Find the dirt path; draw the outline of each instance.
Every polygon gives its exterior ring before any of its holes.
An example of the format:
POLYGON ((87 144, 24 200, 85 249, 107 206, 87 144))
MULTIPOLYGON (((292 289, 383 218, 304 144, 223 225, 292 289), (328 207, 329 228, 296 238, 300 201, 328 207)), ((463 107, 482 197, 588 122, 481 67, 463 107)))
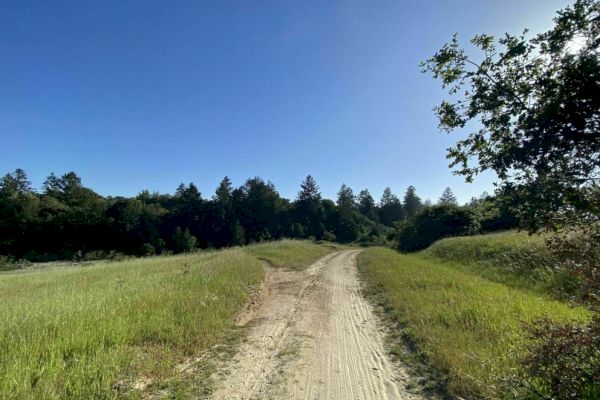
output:
POLYGON ((355 263, 358 251, 343 251, 326 256, 304 271, 270 270, 269 275, 271 291, 255 318, 247 338, 236 355, 215 378, 219 384, 211 399, 308 399, 312 400, 373 399, 421 399, 418 395, 409 393, 405 388, 409 381, 405 373, 390 363, 383 347, 382 334, 370 306, 361 296, 355 263))

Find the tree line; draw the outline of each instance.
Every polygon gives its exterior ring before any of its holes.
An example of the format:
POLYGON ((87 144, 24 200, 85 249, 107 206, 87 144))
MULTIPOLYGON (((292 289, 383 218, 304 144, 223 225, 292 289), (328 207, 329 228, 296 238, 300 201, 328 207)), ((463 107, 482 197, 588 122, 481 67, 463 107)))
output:
MULTIPOLYGON (((48 176, 39 192, 35 191, 22 168, 0 178, 0 254, 36 261, 62 259, 106 257, 114 253, 145 255, 186 252, 198 248, 217 248, 285 238, 307 238, 319 240, 384 244, 410 229, 412 221, 418 221, 426 210, 450 215, 467 213, 469 228, 454 226, 456 233, 484 229, 498 229, 505 226, 489 226, 489 220, 499 223, 496 201, 488 196, 473 200, 468 206, 460 207, 452 191, 448 187, 436 205, 421 201, 414 186, 408 187, 402 199, 386 187, 378 203, 366 188, 356 195, 349 186, 341 185, 336 201, 324 199, 314 178, 309 175, 302 182, 296 198, 292 201, 281 197, 273 184, 257 177, 248 179, 236 189, 226 176, 209 198, 204 198, 194 183, 179 185, 173 195, 142 190, 136 197, 104 197, 84 186, 80 177, 74 172, 48 176)), ((417 228, 415 234, 422 235, 417 228)))

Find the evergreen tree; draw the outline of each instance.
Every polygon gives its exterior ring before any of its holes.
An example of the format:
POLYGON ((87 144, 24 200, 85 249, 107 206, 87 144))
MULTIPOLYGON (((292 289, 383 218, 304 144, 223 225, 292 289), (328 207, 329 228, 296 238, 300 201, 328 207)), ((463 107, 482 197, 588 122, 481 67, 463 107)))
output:
POLYGON ((33 189, 25 171, 19 168, 12 173, 7 173, 0 181, 0 194, 7 194, 17 193, 21 194, 26 193, 32 193, 33 189))
POLYGON ((179 226, 177 226, 173 236, 173 244, 175 252, 179 253, 184 252, 190 252, 195 248, 197 240, 190 232, 189 229, 182 230, 179 226))
POLYGON ((338 192, 337 206, 343 210, 351 210, 356 208, 356 198, 351 188, 344 184, 343 183, 338 192))
POLYGON ((359 194, 357 199, 358 201, 358 209, 363 215, 368 216, 375 208, 375 202, 373 198, 367 189, 363 189, 359 194))
POLYGON ((458 202, 456 197, 450 187, 446 187, 443 193, 438 202, 438 205, 444 205, 442 204, 453 205, 458 205, 458 202))
POLYGON ((293 206, 294 219, 297 220, 302 227, 304 234, 320 239, 324 231, 323 226, 325 216, 318 185, 312 176, 308 175, 303 181, 296 200, 293 206))
POLYGON ((226 175, 220 183, 213 196, 213 201, 214 201, 222 205, 230 204, 231 202, 233 189, 232 186, 231 181, 226 175))
POLYGON ((321 195, 319 191, 319 187, 314 179, 311 175, 308 175, 301 184, 301 188, 299 192, 297 197, 297 201, 316 200, 321 200, 321 195))
POLYGON ((404 208, 401 202, 397 196, 393 194, 390 188, 386 187, 384 191, 380 201, 379 216, 381 223, 388 226, 392 226, 394 222, 401 220, 405 218, 405 213, 404 208))
POLYGON ((407 189, 406 193, 405 193, 403 205, 405 210, 408 217, 413 217, 422 206, 421 199, 416 195, 416 191, 415 187, 411 185, 407 189))
POLYGON ((386 187, 383 192, 382 196, 379 203, 380 207, 384 205, 393 203, 397 200, 397 196, 394 195, 390 187, 386 187))

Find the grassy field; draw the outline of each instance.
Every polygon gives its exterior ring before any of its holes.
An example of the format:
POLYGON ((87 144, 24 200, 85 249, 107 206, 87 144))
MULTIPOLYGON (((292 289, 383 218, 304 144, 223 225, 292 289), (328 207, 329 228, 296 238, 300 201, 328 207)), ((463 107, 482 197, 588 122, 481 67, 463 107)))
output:
POLYGON ((335 250, 343 248, 339 245, 329 244, 316 245, 308 241, 288 240, 258 244, 245 247, 247 253, 267 262, 276 267, 280 267, 284 266, 296 269, 301 269, 311 264, 319 258, 335 250))
MULTIPOLYGON (((504 251, 514 251, 513 247, 499 249, 478 246, 488 239, 475 237, 448 240, 420 253, 412 254, 401 254, 389 249, 371 247, 359 255, 359 268, 369 290, 378 297, 391 317, 406 327, 402 335, 416 346, 415 358, 424 360, 441 374, 449 392, 468 398, 500 398, 506 395, 506 388, 502 386, 504 379, 516 374, 526 346, 523 323, 547 316, 556 321, 585 320, 590 316, 583 308, 573 308, 539 293, 534 285, 526 287, 523 276, 512 279, 510 270, 488 272, 485 268, 502 269, 502 259, 486 264, 504 251)), ((532 249, 517 239, 517 245, 532 249)), ((498 236, 490 236, 491 241, 498 240, 498 236)))
POLYGON ((234 317, 247 300, 250 293, 260 282, 263 273, 262 262, 257 257, 268 259, 279 265, 288 263, 297 268, 309 264, 332 249, 306 242, 288 241, 242 248, 166 257, 156 257, 115 262, 99 263, 84 267, 52 267, 21 272, 0 273, 0 398, 31 399, 106 399, 138 396, 130 385, 141 377, 157 383, 164 382, 174 374, 174 367, 187 357, 198 354, 223 340, 234 331, 234 317))

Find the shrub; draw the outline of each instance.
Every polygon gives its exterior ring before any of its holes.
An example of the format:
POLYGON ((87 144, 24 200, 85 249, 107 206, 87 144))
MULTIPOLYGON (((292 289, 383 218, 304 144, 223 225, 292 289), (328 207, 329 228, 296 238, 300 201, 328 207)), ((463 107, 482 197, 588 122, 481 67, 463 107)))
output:
POLYGON ((22 269, 32 264, 28 260, 17 260, 9 256, 4 256, 0 255, 0 271, 7 271, 11 270, 22 269))
POLYGON ((398 235, 398 246, 401 251, 412 251, 422 249, 428 246, 437 240, 445 237, 466 235, 476 233, 479 229, 479 225, 476 214, 470 209, 448 204, 442 204, 422 209, 413 219, 401 225, 398 235))
POLYGON ((140 255, 145 256, 150 256, 156 254, 156 248, 150 243, 143 243, 140 247, 140 255))
POLYGON ((583 300, 594 306, 600 305, 600 227, 595 225, 576 231, 568 231, 560 235, 552 236, 547 242, 548 247, 553 255, 558 258, 566 269, 578 278, 579 287, 583 300))
POLYGON ((545 398, 570 399, 600 399, 600 315, 597 314, 588 324, 570 324, 556 325, 546 318, 528 327, 530 338, 535 342, 524 361, 527 376, 525 380, 527 387, 534 396, 545 398))
POLYGON ((174 251, 178 253, 185 252, 190 252, 195 248, 197 240, 190 232, 187 228, 183 231, 178 225, 173 236, 174 251))
POLYGON ((336 235, 331 232, 327 231, 325 231, 322 238, 323 240, 332 242, 336 241, 336 235))

